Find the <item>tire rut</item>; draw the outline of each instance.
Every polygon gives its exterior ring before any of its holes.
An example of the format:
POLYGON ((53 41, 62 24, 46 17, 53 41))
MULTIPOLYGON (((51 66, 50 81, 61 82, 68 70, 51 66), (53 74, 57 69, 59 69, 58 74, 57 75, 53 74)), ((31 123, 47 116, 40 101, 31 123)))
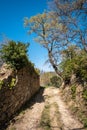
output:
POLYGON ((61 130, 63 126, 62 127, 62 123, 60 119, 60 113, 58 111, 58 107, 56 103, 54 102, 55 103, 51 104, 50 114, 51 124, 51 129, 54 130, 61 130))
POLYGON ((61 98, 59 89, 53 89, 54 97, 54 99, 57 104, 59 108, 59 111, 61 116, 61 120, 63 124, 63 130, 84 130, 86 129, 82 127, 84 126, 72 115, 70 113, 67 106, 66 105, 62 100, 61 98))
POLYGON ((41 88, 39 92, 34 96, 33 100, 29 101, 29 103, 28 107, 17 116, 14 118, 15 122, 14 123, 12 122, 6 130, 86 130, 82 127, 84 126, 72 115, 70 113, 67 106, 65 104, 62 100, 60 94, 60 92, 58 88, 57 88, 50 87, 45 89, 41 88), (45 128, 43 124, 43 123, 45 123, 45 128), (42 120, 42 125, 41 123, 42 120), (45 118, 45 122, 44 120, 45 118))

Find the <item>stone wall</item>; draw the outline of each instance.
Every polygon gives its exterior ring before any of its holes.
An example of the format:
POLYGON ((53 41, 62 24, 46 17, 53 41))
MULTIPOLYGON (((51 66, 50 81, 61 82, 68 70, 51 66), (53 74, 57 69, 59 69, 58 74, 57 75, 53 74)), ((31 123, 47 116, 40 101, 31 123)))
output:
POLYGON ((4 127, 4 123, 9 120, 18 109, 20 109, 21 106, 35 94, 38 90, 40 86, 39 81, 39 77, 37 73, 30 67, 25 67, 27 68, 24 68, 17 72, 13 72, 13 71, 7 69, 6 72, 2 73, 1 72, 1 77, 0 81, 1 79, 3 80, 3 84, 1 89, 0 92, 0 130, 1 130, 2 124, 4 127), (12 80, 15 79, 17 80, 12 80))

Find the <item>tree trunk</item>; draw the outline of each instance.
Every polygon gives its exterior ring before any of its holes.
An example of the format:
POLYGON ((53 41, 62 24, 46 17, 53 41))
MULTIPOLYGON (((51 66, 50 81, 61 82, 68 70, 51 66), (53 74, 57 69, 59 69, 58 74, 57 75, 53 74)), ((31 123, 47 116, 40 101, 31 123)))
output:
POLYGON ((53 68, 58 76, 61 80, 63 83, 63 79, 61 73, 58 69, 56 64, 54 63, 52 53, 51 51, 48 52, 49 60, 53 68))

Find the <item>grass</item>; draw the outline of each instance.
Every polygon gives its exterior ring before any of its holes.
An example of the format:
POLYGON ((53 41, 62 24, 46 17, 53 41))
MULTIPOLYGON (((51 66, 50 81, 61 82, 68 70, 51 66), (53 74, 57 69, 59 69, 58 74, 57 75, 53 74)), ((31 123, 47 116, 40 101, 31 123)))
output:
POLYGON ((82 121, 85 127, 87 128, 87 117, 84 117, 82 121))
POLYGON ((58 106, 56 102, 55 101, 52 105, 54 106, 56 110, 55 111, 56 116, 57 120, 57 124, 60 129, 61 130, 63 129, 63 124, 61 120, 61 117, 58 106))
POLYGON ((87 128, 87 116, 83 113, 85 112, 80 112, 82 111, 78 112, 78 115, 81 121, 84 125, 85 128, 87 128))
POLYGON ((76 86, 74 85, 72 85, 71 88, 72 99, 75 99, 76 97, 76 86))
POLYGON ((44 108, 42 112, 41 118, 40 125, 44 130, 51 130, 51 126, 50 121, 51 123, 50 118, 50 107, 49 103, 47 103, 44 108))
POLYGON ((83 94, 82 94, 85 101, 87 101, 87 91, 86 88, 83 92, 83 94))
MULTIPOLYGON (((87 116, 85 112, 83 111, 85 110, 81 110, 79 107, 75 107, 73 104, 70 108, 71 112, 78 117, 79 121, 82 122, 83 126, 84 124, 84 128, 86 128, 87 128, 87 116)), ((87 130, 87 129, 86 129, 86 130, 87 130)))

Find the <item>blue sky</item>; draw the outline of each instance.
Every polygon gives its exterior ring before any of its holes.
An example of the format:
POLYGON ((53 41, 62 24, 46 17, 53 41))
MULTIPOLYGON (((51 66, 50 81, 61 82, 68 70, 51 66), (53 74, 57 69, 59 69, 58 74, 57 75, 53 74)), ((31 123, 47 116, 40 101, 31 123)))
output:
POLYGON ((49 65, 47 64, 45 64, 45 62, 48 58, 47 59, 47 54, 46 50, 37 43, 34 42, 33 37, 28 35, 26 30, 23 25, 23 21, 24 17, 30 17, 35 15, 39 13, 42 13, 46 8, 47 10, 47 0, 0 0, 0 34, 5 34, 7 38, 8 38, 12 40, 26 42, 30 42, 29 55, 30 60, 34 63, 36 67, 40 68, 42 70, 49 71, 53 68, 49 68, 49 65))

